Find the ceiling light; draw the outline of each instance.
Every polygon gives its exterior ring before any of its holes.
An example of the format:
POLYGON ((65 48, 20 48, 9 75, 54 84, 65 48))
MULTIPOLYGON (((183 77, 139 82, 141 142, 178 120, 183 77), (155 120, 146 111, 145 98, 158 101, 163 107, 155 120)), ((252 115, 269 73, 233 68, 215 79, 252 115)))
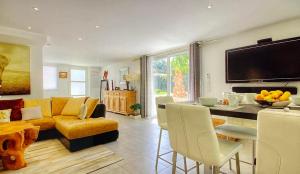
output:
POLYGON ((213 0, 208 0, 208 7, 206 8, 211 9, 212 8, 212 4, 211 1, 213 0))
POLYGON ((30 26, 27 27, 29 31, 30 30, 33 28, 30 26))
POLYGON ((77 39, 80 41, 84 40, 80 37, 77 39))
POLYGON ((96 25, 95 28, 97 28, 97 29, 101 27, 98 25, 96 25))
POLYGON ((33 10, 37 12, 39 11, 39 8, 37 7, 33 7, 33 10))

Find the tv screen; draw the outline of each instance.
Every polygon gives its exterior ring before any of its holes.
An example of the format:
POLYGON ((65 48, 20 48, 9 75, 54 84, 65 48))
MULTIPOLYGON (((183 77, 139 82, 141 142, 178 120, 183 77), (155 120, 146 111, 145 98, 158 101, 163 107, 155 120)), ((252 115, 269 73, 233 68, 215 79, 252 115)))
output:
POLYGON ((300 80, 300 37, 288 39, 250 46, 228 50, 226 50, 226 82, 230 83, 257 82, 262 81, 272 82, 277 81, 293 81, 300 80))

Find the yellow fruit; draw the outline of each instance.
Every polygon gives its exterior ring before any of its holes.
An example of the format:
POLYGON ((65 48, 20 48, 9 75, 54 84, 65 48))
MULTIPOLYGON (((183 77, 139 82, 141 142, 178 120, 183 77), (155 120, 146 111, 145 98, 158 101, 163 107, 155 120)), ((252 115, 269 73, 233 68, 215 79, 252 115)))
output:
POLYGON ((256 97, 256 100, 264 100, 264 96, 262 94, 258 94, 256 97))
POLYGON ((290 97, 291 96, 287 93, 284 93, 280 98, 279 96, 279 100, 282 101, 288 101, 290 97))
POLYGON ((266 90, 262 90, 260 94, 264 96, 268 96, 269 94, 270 93, 266 90))
POLYGON ((276 90, 276 91, 280 96, 284 94, 283 93, 281 90, 276 90))
POLYGON ((273 100, 272 96, 270 95, 267 96, 266 97, 265 95, 264 100, 268 101, 273 100))
POLYGON ((291 95, 292 94, 288 91, 287 91, 283 93, 283 95, 287 95, 289 98, 291 95))
POLYGON ((274 99, 278 99, 280 96, 280 94, 276 92, 275 92, 271 94, 272 98, 274 99))
POLYGON ((273 94, 277 92, 276 91, 270 91, 269 94, 273 94))

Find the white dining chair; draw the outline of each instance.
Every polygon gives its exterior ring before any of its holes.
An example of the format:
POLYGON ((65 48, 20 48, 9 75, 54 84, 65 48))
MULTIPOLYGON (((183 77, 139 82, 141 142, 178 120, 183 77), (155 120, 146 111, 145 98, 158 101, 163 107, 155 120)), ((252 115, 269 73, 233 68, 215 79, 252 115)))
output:
MULTIPOLYGON (((163 108, 158 107, 158 105, 162 104, 163 106, 167 105, 165 104, 174 103, 174 101, 173 97, 169 96, 163 96, 159 97, 156 97, 156 102, 157 116, 158 124, 160 128, 159 138, 157 150, 156 162, 155 167, 155 168, 157 172, 158 164, 159 160, 162 160, 172 165, 173 164, 161 157, 172 152, 174 151, 165 152, 167 153, 160 154, 160 150, 162 134, 163 131, 168 131, 168 128, 166 114, 166 110, 163 108)), ((180 168, 178 168, 182 170, 186 173, 191 169, 187 169, 187 164, 186 157, 184 157, 184 169, 180 168)))
MULTIPOLYGON (((251 153, 252 153, 251 157, 251 161, 250 163, 246 161, 240 160, 240 162, 248 164, 252 166, 252 174, 255 174, 255 159, 256 147, 257 131, 255 128, 251 128, 237 125, 233 124, 231 124, 225 123, 227 124, 220 125, 215 128, 215 129, 217 133, 226 136, 228 140, 229 138, 229 137, 237 139, 246 140, 251 141, 252 145, 252 148, 251 153)), ((256 94, 254 93, 245 93, 242 102, 244 104, 253 104, 255 97, 256 94)), ((230 170, 232 170, 231 159, 229 161, 229 166, 230 170)))
MULTIPOLYGON (((179 104, 167 104, 166 108, 167 112, 167 119, 169 135, 171 146, 174 150, 173 157, 173 166, 172 173, 175 174, 176 170, 176 166, 177 154, 178 153, 200 163, 202 163, 207 166, 213 166, 213 173, 216 174, 220 173, 220 169, 228 160, 234 156, 236 157, 236 169, 238 174, 240 174, 239 156, 239 152, 242 146, 239 142, 234 142, 222 140, 218 140, 216 133, 213 126, 212 119, 210 113, 209 108, 203 106, 199 106, 179 104)), ((199 172, 199 169, 196 171, 199 172)))
POLYGON ((268 110, 263 110, 258 113, 258 127, 257 150, 257 157, 256 170, 257 174, 300 174, 300 115, 300 111, 292 111, 286 112, 282 110, 268 110))
MULTIPOLYGON (((229 140, 229 137, 244 140, 248 140, 252 142, 252 155, 251 163, 248 163, 250 162, 240 160, 240 162, 248 164, 252 166, 252 173, 254 174, 255 172, 255 157, 256 147, 257 131, 255 128, 251 128, 237 125, 229 124, 224 124, 216 127, 215 129, 217 133, 226 136, 229 140)), ((229 166, 230 170, 232 170, 231 159, 229 161, 229 166)))

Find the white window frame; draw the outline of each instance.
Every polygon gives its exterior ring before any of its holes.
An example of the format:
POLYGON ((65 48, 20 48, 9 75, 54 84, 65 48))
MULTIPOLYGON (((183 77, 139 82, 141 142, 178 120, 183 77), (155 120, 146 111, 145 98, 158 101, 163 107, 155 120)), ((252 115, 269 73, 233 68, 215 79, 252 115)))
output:
POLYGON ((58 70, 57 66, 53 65, 43 65, 43 90, 48 91, 57 90, 58 88, 58 70), (44 68, 46 67, 50 67, 55 69, 55 87, 53 88, 45 88, 44 83, 45 78, 44 77, 44 68))
POLYGON ((87 70, 82 68, 71 68, 69 73, 70 75, 69 90, 70 88, 69 92, 70 90, 70 96, 75 97, 82 97, 87 96, 87 81, 88 83, 87 78, 87 70), (85 94, 83 95, 72 95, 72 82, 77 82, 84 83, 85 85, 85 94), (72 70, 80 70, 85 72, 85 81, 73 81, 72 78, 72 70))

